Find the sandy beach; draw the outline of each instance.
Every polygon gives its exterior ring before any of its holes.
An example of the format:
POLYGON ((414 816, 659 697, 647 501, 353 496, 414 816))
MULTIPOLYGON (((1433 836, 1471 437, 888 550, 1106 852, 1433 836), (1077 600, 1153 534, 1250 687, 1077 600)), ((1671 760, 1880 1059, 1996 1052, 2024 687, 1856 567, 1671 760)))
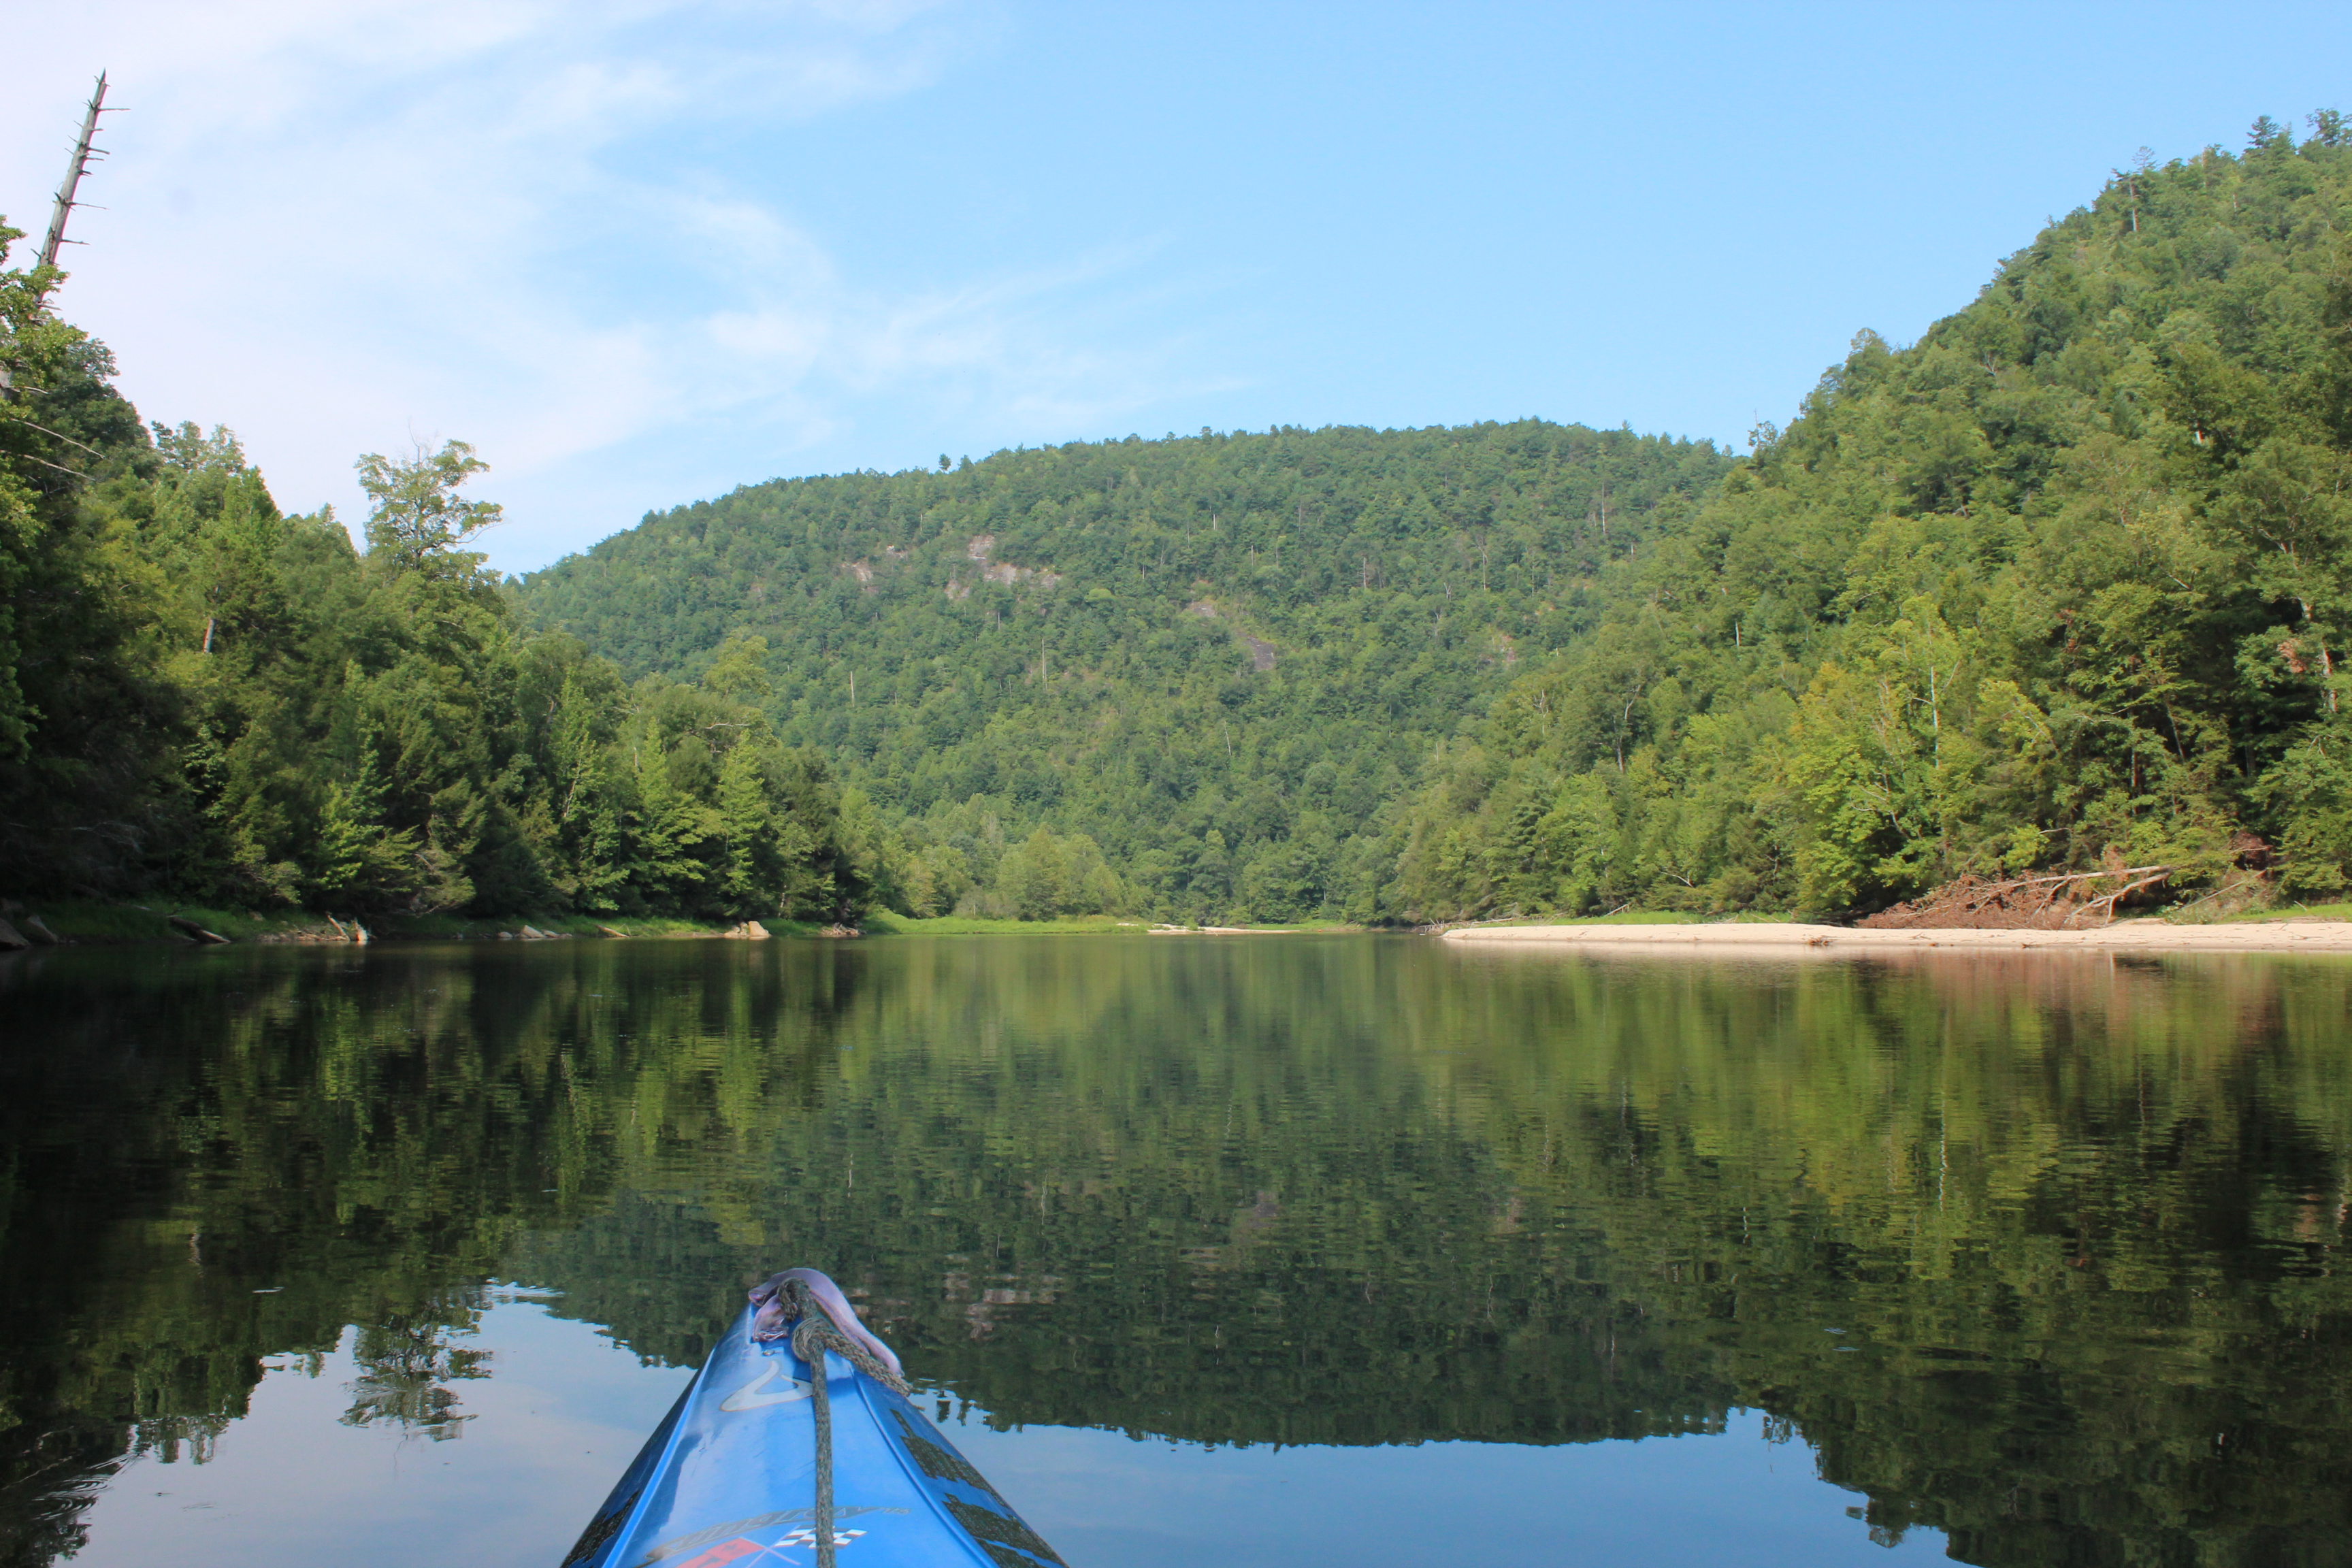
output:
POLYGON ((1444 932, 1446 942, 1538 950, 1574 947, 1618 949, 1712 951, 1762 956, 1775 950, 1847 954, 1935 950, 2272 952, 2352 952, 2352 921, 2288 920, 2177 927, 2156 920, 2127 921, 2091 931, 1938 929, 1869 930, 1815 924, 1758 922, 1700 924, 1577 924, 1460 927, 1444 932))

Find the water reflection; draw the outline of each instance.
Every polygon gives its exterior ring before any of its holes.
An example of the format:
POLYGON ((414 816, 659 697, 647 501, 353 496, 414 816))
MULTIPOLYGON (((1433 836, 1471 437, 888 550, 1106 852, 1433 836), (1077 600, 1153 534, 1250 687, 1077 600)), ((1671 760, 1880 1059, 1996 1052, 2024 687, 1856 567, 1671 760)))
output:
POLYGON ((490 1279, 530 1280, 644 1357, 690 1364, 749 1279, 789 1256, 843 1277, 923 1377, 996 1420, 1233 1444, 1548 1443, 1720 1430, 1743 1407, 1816 1447, 1824 1475, 1862 1492, 1879 1539, 1932 1526, 1962 1560, 1995 1564, 2352 1562, 2343 1288, 2352 967, 2325 960, 1992 958, 1736 963, 1467 954, 1409 939, 1292 939, 1263 943, 1092 937, 835 943, 617 943, 369 952, 45 952, 0 967, 7 1278, 0 1306, 0 1518, 12 1560, 38 1563, 73 1544, 89 1490, 128 1453, 213 1442, 260 1380, 266 1357, 350 1355, 344 1420, 455 1436, 487 1365, 468 1342, 490 1279))

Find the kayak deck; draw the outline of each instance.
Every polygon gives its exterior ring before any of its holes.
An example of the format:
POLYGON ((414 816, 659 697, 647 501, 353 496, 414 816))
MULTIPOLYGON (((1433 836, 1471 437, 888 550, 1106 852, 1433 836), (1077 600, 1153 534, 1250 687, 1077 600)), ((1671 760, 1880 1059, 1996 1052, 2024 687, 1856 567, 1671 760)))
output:
POLYGON ((843 1568, 1061 1568, 1062 1561, 910 1399, 832 1352, 823 1352, 829 1443, 822 1442, 810 1370, 783 1338, 755 1338, 756 1306, 743 1311, 622 1478, 562 1563, 562 1568, 703 1568, 835 1563, 843 1568), (821 1448, 829 1448, 830 1543, 818 1540, 821 1448))

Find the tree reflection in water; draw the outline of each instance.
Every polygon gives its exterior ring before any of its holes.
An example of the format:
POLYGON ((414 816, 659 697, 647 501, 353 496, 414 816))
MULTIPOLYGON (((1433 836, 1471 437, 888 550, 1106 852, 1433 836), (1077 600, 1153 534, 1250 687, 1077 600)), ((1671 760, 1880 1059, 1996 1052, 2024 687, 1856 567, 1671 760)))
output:
POLYGON ((1754 1406, 1856 1490, 1880 1539, 1933 1525, 1963 1560, 1993 1564, 2352 1561, 2342 1241, 2352 1182, 2351 968, 2329 961, 1996 959, 1733 963, 1464 954, 1409 939, 1297 938, 1265 943, 1047 937, 177 953, 41 952, 1 967, 8 1278, 0 1310, 0 1521, 11 1562, 45 1562, 72 1544, 89 1489, 134 1450, 209 1438, 241 1412, 266 1355, 324 1353, 354 1323, 362 1371, 346 1420, 461 1431, 455 1384, 492 1372, 463 1342, 487 1280, 528 1279, 648 1358, 691 1364, 754 1279, 786 1258, 835 1271, 938 1393, 1016 1423, 1095 1426, 1209 1443, 1571 1442, 1721 1428, 1729 1409, 1754 1406))
POLYGON ((398 1426, 439 1442, 459 1437, 470 1415, 457 1414, 458 1395, 447 1384, 489 1376, 490 1352, 451 1343, 446 1336, 468 1334, 483 1305, 478 1292, 462 1292, 445 1299, 445 1310, 417 1319, 399 1314, 358 1327, 352 1352, 361 1373, 349 1388, 353 1402, 341 1419, 345 1426, 398 1426))

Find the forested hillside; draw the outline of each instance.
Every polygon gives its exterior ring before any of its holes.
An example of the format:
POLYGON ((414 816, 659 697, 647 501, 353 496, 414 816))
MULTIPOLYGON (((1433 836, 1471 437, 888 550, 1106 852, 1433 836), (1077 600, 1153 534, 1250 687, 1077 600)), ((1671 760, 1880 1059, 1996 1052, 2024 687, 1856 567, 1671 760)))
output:
POLYGON ((1975 302, 1900 352, 1864 331, 1786 432, 1770 435, 1704 508, 1669 517, 1639 553, 1604 569, 1595 630, 1514 684, 1472 742, 1452 746, 1412 807, 1400 901, 1425 913, 1614 907, 1869 909, 1963 874, 2126 864, 2170 867, 2169 888, 2194 897, 2273 868, 2286 892, 2333 894, 2352 869, 2352 731, 2341 668, 2352 622, 2352 146, 2342 117, 2322 112, 2303 146, 2264 120, 2245 153, 2135 165, 2009 260, 1975 302))
POLYGON ((245 903, 851 917, 877 899, 904 911, 1399 920, 1619 909, 1870 910, 1965 876, 2147 867, 2158 897, 2332 895, 2352 877, 2352 731, 2340 668, 2352 622, 2352 131, 2323 111, 2303 144, 2264 120, 2243 153, 2137 163, 2004 264, 1976 301, 1900 350, 1864 331, 1785 432, 1765 428, 1743 462, 1702 443, 1536 422, 1402 431, 1285 429, 1020 450, 930 470, 778 480, 664 514, 519 584, 499 584, 464 545, 485 514, 457 498, 475 460, 463 447, 362 465, 375 503, 363 554, 331 518, 282 518, 229 437, 148 428, 110 388, 111 360, 47 309, 54 272, 1 273, 0 852, 19 888, 162 889, 245 903))
POLYGON ((1710 445, 1533 422, 1450 429, 1276 431, 1019 450, 940 470, 775 481, 660 516, 525 582, 528 610, 635 672, 701 679, 760 699, 787 742, 818 749, 898 826, 891 900, 914 913, 964 908, 1027 916, 1110 907, 1214 917, 1391 916, 1398 847, 1391 811, 1433 752, 1528 664, 1585 635, 1601 609, 1595 584, 1716 484, 1728 461, 1710 445))
POLYGON ((759 681, 780 733, 822 752, 903 828, 888 895, 904 907, 1034 913, 1112 904, 1175 913, 1388 919, 1641 907, 1866 911, 1961 876, 2124 865, 2161 868, 2158 892, 2331 892, 2352 868, 2352 786, 2337 674, 2352 610, 2352 262, 2343 235, 2352 158, 2342 118, 2318 113, 2305 144, 2265 120, 2244 153, 2137 164, 2003 265, 1977 301, 1900 351, 1864 331, 1791 423, 1732 468, 1711 447, 1536 424, 1391 433, 1292 430, 1013 452, 951 470, 777 482, 660 516, 527 582, 527 607, 633 669, 693 677, 721 654, 759 681))
MULTIPOLYGON (((497 577, 465 544, 498 510, 460 498, 480 461, 463 445, 359 464, 372 504, 363 555, 332 514, 285 517, 226 432, 146 426, 111 386, 111 356, 48 309, 57 269, 0 270, 0 892, 99 897, 141 892, 263 909, 299 905, 361 914, 542 910, 846 919, 866 906, 874 857, 856 802, 845 812, 821 761, 781 744, 756 712, 719 691, 655 679, 632 686, 571 638, 523 631, 497 577)), ((0 226, 0 262, 18 233, 0 226)))

